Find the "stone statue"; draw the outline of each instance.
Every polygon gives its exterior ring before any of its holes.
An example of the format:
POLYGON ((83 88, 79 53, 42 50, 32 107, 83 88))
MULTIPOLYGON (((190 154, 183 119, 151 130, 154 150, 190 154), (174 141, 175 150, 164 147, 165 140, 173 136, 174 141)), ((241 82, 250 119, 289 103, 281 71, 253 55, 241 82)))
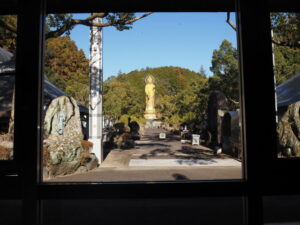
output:
POLYGON ((154 78, 152 75, 148 75, 145 80, 146 85, 145 85, 146 103, 146 108, 144 114, 145 119, 150 119, 148 120, 156 119, 155 102, 155 91, 154 78))

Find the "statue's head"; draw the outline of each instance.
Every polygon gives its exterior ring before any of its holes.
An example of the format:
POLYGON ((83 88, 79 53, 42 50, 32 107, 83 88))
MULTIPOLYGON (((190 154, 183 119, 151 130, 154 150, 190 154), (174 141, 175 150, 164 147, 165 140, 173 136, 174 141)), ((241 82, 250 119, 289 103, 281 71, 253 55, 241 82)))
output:
POLYGON ((149 84, 153 84, 154 82, 154 77, 152 75, 148 75, 145 79, 145 83, 149 84))

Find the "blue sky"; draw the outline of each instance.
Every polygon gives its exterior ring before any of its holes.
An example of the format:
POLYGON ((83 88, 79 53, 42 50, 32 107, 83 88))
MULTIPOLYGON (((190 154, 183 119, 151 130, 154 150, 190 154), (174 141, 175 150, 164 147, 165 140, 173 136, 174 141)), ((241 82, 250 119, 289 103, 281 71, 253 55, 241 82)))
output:
MULTIPOLYGON (((120 72, 127 73, 133 70, 138 70, 148 67, 171 66, 178 66, 198 72, 202 64, 208 75, 212 75, 209 69, 211 65, 211 58, 214 49, 218 49, 223 39, 228 39, 236 48, 236 33, 226 22, 226 13, 155 13, 134 23, 132 29, 123 31, 118 31, 113 27, 104 28, 103 33, 103 66, 104 80, 112 75, 116 75, 120 72)), ((87 57, 89 57, 89 28, 81 25, 75 27, 71 33, 71 37, 76 43, 80 49, 83 49, 87 57)), ((88 14, 76 14, 73 18, 85 18, 88 14)), ((234 20, 234 14, 232 13, 232 20, 234 20)))

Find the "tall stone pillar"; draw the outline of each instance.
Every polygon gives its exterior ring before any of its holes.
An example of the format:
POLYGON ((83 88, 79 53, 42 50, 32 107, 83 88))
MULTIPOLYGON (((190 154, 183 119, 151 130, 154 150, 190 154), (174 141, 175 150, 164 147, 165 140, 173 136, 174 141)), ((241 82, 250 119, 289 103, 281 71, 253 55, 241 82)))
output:
MULTIPOLYGON (((90 72, 89 77, 90 75, 90 94, 89 117, 89 139, 93 144, 93 151, 99 160, 100 164, 103 160, 102 135, 103 120, 102 111, 102 85, 103 77, 102 54, 102 28, 92 26, 90 32, 90 72)), ((100 18, 96 18, 92 21, 95 23, 100 23, 102 19, 100 18)))

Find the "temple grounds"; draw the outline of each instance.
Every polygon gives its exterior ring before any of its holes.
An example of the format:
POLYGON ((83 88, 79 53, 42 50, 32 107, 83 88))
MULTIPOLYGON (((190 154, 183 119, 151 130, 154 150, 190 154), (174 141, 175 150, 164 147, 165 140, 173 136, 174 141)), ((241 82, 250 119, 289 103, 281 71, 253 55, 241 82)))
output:
POLYGON ((181 143, 180 135, 173 134, 162 129, 157 129, 147 128, 140 140, 135 141, 135 147, 130 149, 114 149, 109 152, 102 164, 98 168, 86 173, 75 174, 61 177, 57 177, 45 182, 90 182, 113 181, 163 181, 186 180, 200 180, 223 179, 242 179, 242 167, 241 162, 224 154, 215 155, 213 150, 201 145, 193 145, 190 143, 181 143), (166 139, 160 139, 158 134, 162 132, 166 133, 166 139))

